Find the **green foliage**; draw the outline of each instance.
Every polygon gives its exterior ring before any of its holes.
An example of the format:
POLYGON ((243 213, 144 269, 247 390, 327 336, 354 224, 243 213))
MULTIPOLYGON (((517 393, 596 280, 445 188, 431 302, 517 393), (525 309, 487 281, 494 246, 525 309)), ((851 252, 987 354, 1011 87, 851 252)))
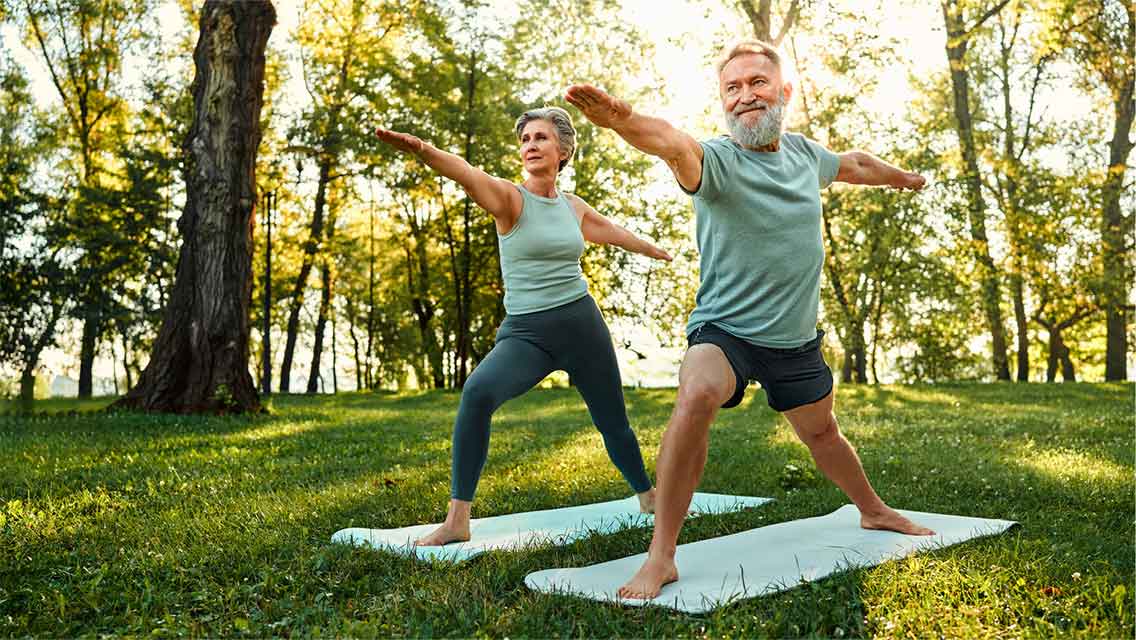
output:
POLYGON ((70 270, 59 248, 51 246, 48 240, 58 232, 52 214, 60 205, 59 201, 39 191, 35 173, 43 169, 41 154, 51 143, 50 133, 39 127, 40 114, 34 107, 26 78, 10 59, 0 60, 0 367, 18 372, 22 379, 21 398, 28 403, 34 393, 35 370, 43 350, 55 344, 57 324, 71 304, 65 285, 69 282, 70 270))
MULTIPOLYGON (((655 607, 627 608, 531 592, 522 585, 526 573, 557 566, 583 566, 643 552, 651 530, 633 529, 558 546, 488 554, 459 565, 417 562, 383 553, 328 544, 332 532, 348 526, 391 527, 441 521, 448 501, 449 433, 459 397, 449 392, 276 397, 274 415, 249 417, 106 415, 93 402, 40 401, 33 417, 0 417, 0 633, 9 636, 162 635, 174 636, 291 635, 498 637, 865 637, 1132 636, 1134 575, 1132 385, 944 385, 905 387, 839 386, 839 417, 877 489, 894 507, 1012 519, 1022 526, 1005 534, 833 576, 782 593, 736 603, 699 617, 655 607)), ((473 515, 483 516, 620 498, 629 490, 609 461, 580 397, 572 390, 535 391, 506 405, 495 418, 493 444, 473 515)), ((739 408, 721 413, 714 428, 702 490, 774 497, 777 502, 748 511, 688 521, 679 542, 689 542, 830 512, 847 500, 826 480, 800 481, 814 470, 807 451, 757 390, 739 408)), ((628 405, 651 470, 674 390, 628 390, 628 405)))

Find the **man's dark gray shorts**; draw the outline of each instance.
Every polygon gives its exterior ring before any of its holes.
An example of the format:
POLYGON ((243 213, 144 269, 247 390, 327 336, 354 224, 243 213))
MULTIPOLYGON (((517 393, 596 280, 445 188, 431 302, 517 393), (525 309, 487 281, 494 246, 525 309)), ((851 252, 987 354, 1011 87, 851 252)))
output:
POLYGON ((757 381, 765 391, 769 406, 780 413, 821 400, 833 390, 833 376, 819 349, 824 332, 818 329, 816 338, 798 347, 786 349, 762 347, 732 335, 713 323, 706 323, 695 329, 688 337, 689 346, 700 344, 714 344, 722 350, 736 375, 736 388, 732 397, 722 405, 724 409, 737 406, 741 401, 749 381, 757 381))

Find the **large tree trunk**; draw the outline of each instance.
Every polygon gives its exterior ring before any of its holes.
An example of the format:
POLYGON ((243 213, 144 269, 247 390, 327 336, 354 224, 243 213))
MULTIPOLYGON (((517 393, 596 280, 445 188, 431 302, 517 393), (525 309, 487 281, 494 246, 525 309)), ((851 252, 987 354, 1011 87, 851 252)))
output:
POLYGON ((91 398, 93 394, 93 364, 96 352, 98 333, 98 320, 93 309, 97 303, 87 302, 88 309, 84 317, 80 351, 80 364, 78 384, 78 398, 83 399, 91 398))
POLYGON ((982 303, 992 340, 992 362, 994 375, 999 380, 1009 380, 1006 340, 1001 310, 1001 284, 990 252, 986 229, 986 206, 982 192, 969 98, 969 79, 964 60, 971 32, 1007 2, 1002 2, 972 27, 965 26, 960 8, 951 0, 946 0, 942 6, 948 37, 946 51, 949 63, 953 92, 953 103, 957 128, 965 169, 964 183, 968 194, 968 216, 973 250, 982 291, 982 303))
MULTIPOLYGON (((1136 72, 1130 67, 1114 103, 1115 120, 1114 133, 1109 147, 1110 151, 1109 168, 1104 185, 1102 222, 1104 302, 1106 318, 1106 361, 1105 380, 1127 380, 1128 339, 1127 296, 1132 281, 1126 262, 1125 234, 1126 230, 1120 202, 1123 191, 1128 156, 1133 147, 1129 137, 1136 111, 1136 96, 1133 91, 1136 84, 1136 72)), ((1130 65, 1136 40, 1136 26, 1133 19, 1133 11, 1128 9, 1127 39, 1130 65)), ((1127 226, 1131 228, 1131 220, 1127 226)))
POLYGON ((261 411, 260 400, 248 369, 252 275, 252 216, 256 205, 255 172, 263 95, 266 43, 277 18, 271 0, 208 0, 201 12, 199 40, 194 55, 196 75, 193 87, 195 110, 194 121, 185 144, 187 199, 178 227, 183 239, 174 286, 150 360, 136 387, 114 406, 154 411, 188 413, 206 412, 233 413, 261 411))
POLYGON ((319 175, 312 222, 310 226, 308 240, 305 244, 303 258, 300 270, 293 288, 286 331, 286 341, 280 375, 279 391, 287 394, 290 390, 290 374, 298 335, 299 317, 303 304, 307 282, 314 264, 315 256, 319 249, 323 233, 324 217, 328 185, 330 181, 331 167, 329 162, 321 160, 319 166, 319 175))
POLYGON ((25 412, 29 412, 33 409, 34 399, 35 375, 35 367, 39 362, 32 362, 30 366, 26 366, 21 373, 19 397, 19 405, 21 410, 25 412))

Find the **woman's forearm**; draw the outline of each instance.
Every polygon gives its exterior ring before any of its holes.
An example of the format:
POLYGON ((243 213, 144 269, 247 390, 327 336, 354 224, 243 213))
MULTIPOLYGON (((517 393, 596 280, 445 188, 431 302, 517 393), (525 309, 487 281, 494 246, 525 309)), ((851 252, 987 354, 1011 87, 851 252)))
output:
POLYGON ((467 189, 472 188, 474 171, 472 166, 464 159, 454 154, 439 149, 428 143, 424 142, 422 148, 415 154, 422 162, 441 175, 457 182, 467 189))
POLYGON ((654 257, 657 250, 655 246, 650 242, 639 237, 630 231, 618 225, 612 223, 613 228, 613 240, 611 244, 619 247, 625 250, 650 257, 654 257))

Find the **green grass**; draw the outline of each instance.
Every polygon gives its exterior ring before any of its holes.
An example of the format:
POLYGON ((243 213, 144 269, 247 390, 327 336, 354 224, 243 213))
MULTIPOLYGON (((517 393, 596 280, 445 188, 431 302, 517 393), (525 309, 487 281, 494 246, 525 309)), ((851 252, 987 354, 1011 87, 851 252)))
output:
MULTIPOLYGON (((1020 529, 871 568, 849 571, 773 596, 742 601, 699 617, 656 607, 636 609, 533 593, 522 585, 525 574, 545 568, 591 564, 644 551, 650 538, 648 528, 592 537, 564 547, 489 553, 460 565, 419 563, 389 554, 328 544, 331 533, 347 526, 394 527, 441 520, 448 496, 449 434, 459 395, 447 392, 273 398, 273 415, 245 418, 114 415, 85 412, 110 402, 49 401, 32 417, 0 417, 0 636, 65 636, 124 634, 213 636, 278 635, 551 637, 555 636, 751 637, 756 636, 1012 637, 1062 635, 1131 638, 1134 632, 1134 389, 1131 384, 1003 385, 839 388, 837 413, 880 494, 896 507, 1018 520, 1020 529)), ((567 389, 533 391, 500 410, 474 514, 482 516, 625 497, 629 491, 611 465, 576 393, 567 389)), ((846 501, 837 489, 815 475, 809 455, 758 390, 737 409, 723 412, 714 427, 702 490, 778 498, 768 507, 689 521, 680 543, 833 511, 846 501)), ((674 390, 627 391, 628 407, 651 470, 674 390)))

